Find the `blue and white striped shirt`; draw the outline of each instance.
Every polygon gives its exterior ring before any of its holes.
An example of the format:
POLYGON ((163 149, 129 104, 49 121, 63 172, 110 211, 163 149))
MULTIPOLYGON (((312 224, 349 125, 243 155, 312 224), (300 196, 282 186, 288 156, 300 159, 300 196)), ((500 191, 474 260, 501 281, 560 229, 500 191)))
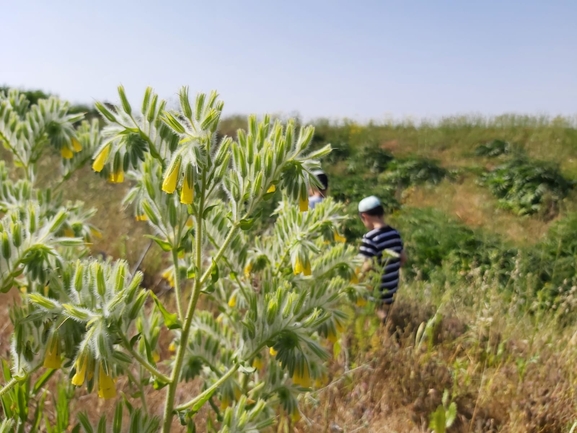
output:
POLYGON ((394 295, 397 291, 398 287, 400 272, 400 258, 383 257, 383 251, 388 249, 394 251, 400 255, 404 248, 402 239, 398 231, 389 226, 385 226, 371 231, 364 235, 360 249, 360 254, 368 258, 377 258, 377 264, 383 268, 383 273, 381 279, 381 298, 382 302, 389 304, 393 302, 394 295))

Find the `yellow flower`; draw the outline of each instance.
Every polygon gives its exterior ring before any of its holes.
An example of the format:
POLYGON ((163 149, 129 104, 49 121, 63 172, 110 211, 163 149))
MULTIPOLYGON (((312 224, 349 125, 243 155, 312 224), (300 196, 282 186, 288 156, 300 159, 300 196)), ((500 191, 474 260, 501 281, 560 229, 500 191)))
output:
POLYGON ((56 369, 60 369, 62 362, 60 354, 60 345, 58 339, 56 335, 51 335, 46 351, 43 365, 45 368, 56 369))
POLYGON ((192 204, 193 200, 194 192, 194 188, 192 184, 189 184, 189 181, 188 176, 185 175, 180 197, 180 202, 184 204, 192 204))
POLYGON ((330 330, 329 331, 327 337, 328 341, 334 344, 337 340, 337 335, 334 331, 330 330))
POLYGON ((276 189, 275 185, 272 185, 268 188, 267 193, 272 193, 276 191, 276 189))
POLYGON ((98 389, 98 395, 100 398, 109 399, 116 397, 116 391, 115 384, 113 378, 107 375, 101 363, 99 366, 98 389))
POLYGON ((193 225, 193 218, 191 215, 186 222, 186 226, 188 227, 192 227, 193 225))
POLYGON ((72 150, 65 146, 64 145, 61 149, 61 156, 66 159, 71 159, 73 156, 73 154, 72 150))
POLYGON ((98 238, 102 238, 102 234, 97 230, 93 228, 90 228, 90 234, 94 237, 98 238))
POLYGON ((337 332, 340 333, 344 332, 345 328, 343 324, 341 322, 337 321, 335 321, 335 324, 337 332))
POLYGON ((175 352, 176 350, 176 344, 173 342, 171 342, 168 349, 170 350, 168 351, 175 352))
POLYGON ((71 383, 76 386, 82 386, 85 380, 88 364, 87 355, 81 354, 75 363, 76 372, 72 379, 71 383))
POLYGON ((228 306, 232 308, 236 306, 236 294, 233 294, 229 300, 228 302, 228 306))
POLYGON ((162 190, 167 193, 171 194, 175 191, 178 180, 180 173, 180 160, 174 164, 171 172, 168 173, 165 178, 162 185, 162 190))
POLYGON ((124 173, 122 169, 119 170, 115 172, 111 172, 109 179, 112 183, 122 183, 124 179, 124 173))
POLYGON ((297 257, 293 271, 294 275, 297 275, 303 272, 303 265, 299 257, 297 257))
POLYGON ((292 377, 293 383, 300 386, 307 388, 311 386, 311 380, 308 365, 304 363, 302 371, 295 370, 292 377))
POLYGON ((297 423, 301 418, 301 414, 297 406, 295 408, 291 414, 291 420, 293 423, 297 423))
POLYGON ((322 375, 318 378, 315 381, 315 386, 316 388, 320 388, 324 386, 328 383, 328 378, 326 374, 327 373, 322 373, 322 375))
POLYGON ((139 214, 141 215, 136 215, 135 217, 136 221, 146 221, 148 220, 148 216, 147 218, 146 214, 139 214))
POLYGON ((248 263, 244 269, 244 275, 247 279, 250 278, 250 274, 252 270, 252 263, 248 263))
POLYGON ((161 276, 169 283, 170 287, 173 287, 174 289, 174 277, 173 273, 171 269, 169 269, 164 272, 163 272, 161 276))
POLYGON ((107 160, 110 152, 110 149, 111 145, 109 144, 101 150, 99 154, 96 157, 93 163, 92 167, 94 171, 98 172, 102 171, 107 160))
POLYGON ((71 143, 72 147, 75 152, 79 152, 82 150, 82 146, 79 141, 75 138, 72 138, 71 143))
POLYGON ((344 243, 346 242, 346 238, 342 236, 337 232, 335 232, 334 237, 335 242, 344 243))
POLYGON ((275 356, 279 353, 273 348, 275 347, 270 347, 269 350, 270 355, 274 357, 275 356))
POLYGON ((307 261, 303 269, 303 275, 306 276, 311 276, 312 274, 311 266, 310 261, 307 261))
POLYGON ((309 207, 309 202, 308 197, 303 197, 305 198, 300 197, 302 198, 299 198, 299 208, 300 212, 303 212, 308 211, 309 207))
POLYGON ((237 401, 241 398, 242 394, 240 390, 241 389, 235 388, 234 391, 234 396, 236 401, 237 401))
POLYGON ((221 410, 224 410, 230 406, 230 398, 227 396, 222 396, 220 406, 221 410))
POLYGON ((356 302, 356 306, 360 307, 364 307, 367 303, 366 299, 364 297, 360 296, 358 296, 356 302))
POLYGON ((63 233, 65 237, 75 237, 75 234, 73 230, 69 228, 65 228, 63 233))
POLYGON ((263 368, 263 364, 262 360, 260 356, 256 356, 253 360, 252 363, 252 367, 258 370, 262 369, 263 368))
POLYGON ((158 352, 157 351, 153 351, 152 353, 152 357, 155 363, 159 362, 160 360, 160 356, 158 352))

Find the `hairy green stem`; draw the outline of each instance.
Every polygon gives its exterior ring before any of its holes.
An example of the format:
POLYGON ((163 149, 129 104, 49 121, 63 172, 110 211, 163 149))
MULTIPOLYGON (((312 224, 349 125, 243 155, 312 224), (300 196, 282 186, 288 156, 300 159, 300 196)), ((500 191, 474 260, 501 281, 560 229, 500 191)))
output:
POLYGON ((231 368, 210 387, 190 401, 176 407, 175 410, 183 410, 191 407, 206 398, 210 398, 211 395, 227 380, 240 368, 240 364, 236 364, 231 368))
POLYGON ((130 343, 125 335, 121 335, 122 343, 123 341, 123 346, 140 364, 144 368, 149 371, 152 375, 166 383, 170 383, 170 378, 161 372, 153 366, 139 353, 131 347, 130 343))
POLYGON ((12 378, 0 391, 0 399, 5 393, 9 392, 12 387, 18 383, 18 381, 16 378, 12 378))
POLYGON ((204 212, 205 198, 205 190, 206 174, 203 172, 202 177, 201 189, 202 193, 200 197, 196 218, 197 222, 195 237, 196 244, 195 278, 192 296, 191 296, 184 321, 181 337, 181 341, 177 350, 174 367, 171 376, 171 381, 167 389, 164 412, 162 433, 170 433, 173 416, 174 401, 182 368, 185 353, 195 308, 200 292, 201 287, 199 274, 202 266, 202 216, 204 212))
MULTIPOLYGON (((199 297, 204 283, 210 276, 211 268, 210 266, 201 277, 200 274, 202 266, 202 216, 204 212, 205 198, 204 193, 200 198, 197 212, 196 237, 195 278, 193 290, 187 309, 184 321, 181 337, 181 343, 178 347, 170 382, 167 391, 167 395, 165 403, 163 427, 162 432, 169 433, 172 421, 174 408, 174 401, 182 368, 185 353, 194 314, 199 297)), ((234 236, 239 226, 238 222, 233 225, 227 236, 217 253, 213 258, 213 262, 218 261, 222 256, 228 247, 234 236)), ((202 189, 204 192, 205 182, 205 175, 203 175, 202 182, 202 189)))
POLYGON ((179 275, 178 256, 178 252, 176 248, 172 248, 172 258, 174 266, 174 289, 178 315, 180 321, 183 321, 183 316, 181 302, 180 286, 179 275))

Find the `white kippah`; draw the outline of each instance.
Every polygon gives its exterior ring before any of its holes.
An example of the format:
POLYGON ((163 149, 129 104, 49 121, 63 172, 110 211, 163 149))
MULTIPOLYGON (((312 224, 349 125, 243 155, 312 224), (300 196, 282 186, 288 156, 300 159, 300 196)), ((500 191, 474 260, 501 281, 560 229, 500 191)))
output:
POLYGON ((359 202, 358 209, 360 213, 366 212, 370 210, 374 209, 379 206, 381 206, 381 203, 379 199, 375 196, 370 196, 363 199, 359 202))

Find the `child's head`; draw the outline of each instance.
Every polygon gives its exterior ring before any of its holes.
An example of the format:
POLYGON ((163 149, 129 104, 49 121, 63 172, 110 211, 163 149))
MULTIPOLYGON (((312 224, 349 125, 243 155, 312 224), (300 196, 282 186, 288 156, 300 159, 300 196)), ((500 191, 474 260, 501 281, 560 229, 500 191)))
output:
POLYGON ((322 185, 321 188, 311 187, 309 193, 310 195, 314 195, 315 193, 319 193, 320 195, 324 197, 327 195, 329 184, 328 180, 328 176, 322 170, 318 170, 313 172, 320 184, 322 185))
POLYGON ((362 221, 366 228, 370 230, 374 229, 376 225, 381 225, 384 221, 384 209, 380 201, 377 197, 373 196, 369 196, 360 201, 358 207, 360 217, 362 221))

